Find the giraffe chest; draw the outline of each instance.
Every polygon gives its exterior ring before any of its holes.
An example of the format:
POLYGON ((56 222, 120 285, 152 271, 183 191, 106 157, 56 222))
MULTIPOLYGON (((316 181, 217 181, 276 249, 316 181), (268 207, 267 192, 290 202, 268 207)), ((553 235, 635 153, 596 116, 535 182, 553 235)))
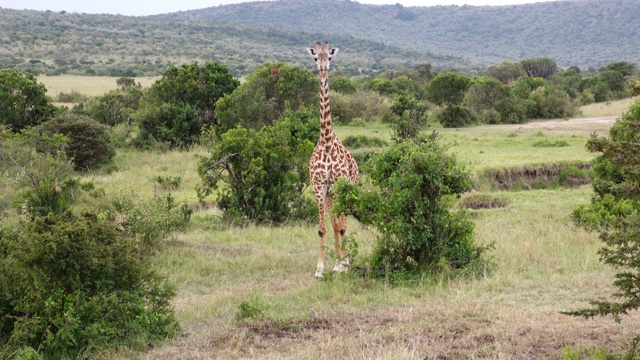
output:
POLYGON ((339 176, 349 176, 348 157, 346 151, 340 151, 341 149, 336 146, 329 150, 322 146, 317 146, 311 158, 310 165, 310 174, 312 181, 332 184, 339 176))

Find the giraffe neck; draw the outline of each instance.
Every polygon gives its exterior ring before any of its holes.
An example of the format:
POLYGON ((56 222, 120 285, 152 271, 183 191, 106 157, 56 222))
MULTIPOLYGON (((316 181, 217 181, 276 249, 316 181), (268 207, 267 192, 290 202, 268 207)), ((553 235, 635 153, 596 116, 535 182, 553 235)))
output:
POLYGON ((330 108, 328 78, 327 76, 320 77, 320 105, 321 127, 321 132, 320 141, 326 143, 331 142, 333 138, 332 121, 330 110, 330 108))

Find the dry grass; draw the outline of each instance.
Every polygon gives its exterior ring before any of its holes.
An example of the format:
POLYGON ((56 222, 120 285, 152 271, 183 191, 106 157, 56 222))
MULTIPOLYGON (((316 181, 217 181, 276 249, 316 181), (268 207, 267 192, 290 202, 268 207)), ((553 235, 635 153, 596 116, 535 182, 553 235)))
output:
MULTIPOLYGON (((81 94, 89 96, 95 96, 102 95, 112 90, 117 89, 116 81, 117 77, 78 76, 71 75, 63 75, 59 76, 38 76, 38 81, 44 84, 47 89, 47 95, 55 98, 60 92, 69 93, 75 90, 81 94)), ((156 81, 158 77, 142 77, 134 79, 144 87, 148 87, 156 81)))
POLYGON ((605 117, 617 117, 621 116, 625 112, 626 112, 630 105, 637 100, 637 97, 633 98, 629 98, 615 101, 611 101, 603 103, 595 103, 584 106, 581 109, 581 113, 580 117, 588 118, 605 117))

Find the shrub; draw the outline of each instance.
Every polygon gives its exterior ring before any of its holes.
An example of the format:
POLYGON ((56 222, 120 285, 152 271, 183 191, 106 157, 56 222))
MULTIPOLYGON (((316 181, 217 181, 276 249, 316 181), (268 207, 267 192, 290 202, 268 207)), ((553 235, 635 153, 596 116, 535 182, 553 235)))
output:
POLYGON ((8 184, 13 190, 13 201, 16 207, 20 207, 23 212, 32 217, 40 215, 45 215, 51 212, 58 213, 69 209, 73 200, 73 192, 77 182, 73 177, 73 164, 63 150, 69 140, 60 135, 46 136, 35 136, 32 131, 24 130, 22 134, 11 134, 7 132, 0 132, 0 164, 5 172, 0 173, 0 182, 8 184), (37 143, 55 150, 48 152, 36 152, 37 143))
POLYGON ((463 106, 447 104, 441 110, 437 112, 435 116, 443 127, 448 128, 454 128, 465 127, 473 124, 474 120, 470 112, 463 106))
POLYGON ((218 206, 223 210, 225 219, 242 223, 248 222, 274 224, 283 223, 290 220, 309 219, 313 213, 313 202, 303 194, 309 183, 308 162, 314 147, 312 140, 318 136, 317 119, 313 111, 303 109, 296 112, 289 112, 272 126, 264 127, 259 131, 238 127, 224 133, 219 141, 214 141, 209 157, 201 157, 197 170, 203 182, 198 189, 198 194, 201 201, 210 194, 216 192, 218 206))
POLYGON ((387 120, 391 117, 390 102, 387 98, 382 96, 375 92, 369 91, 358 91, 360 92, 347 94, 335 93, 331 94, 331 105, 332 115, 336 123, 344 124, 348 124, 359 118, 369 121, 374 121, 387 120))
POLYGON ((99 122, 106 125, 113 126, 124 123, 131 123, 133 120, 133 115, 140 107, 140 103, 143 96, 143 91, 138 87, 133 86, 109 92, 101 96, 95 98, 87 103, 87 114, 99 122))
POLYGON ((199 114, 197 109, 190 105, 179 105, 166 103, 156 106, 146 106, 140 109, 135 115, 136 120, 139 126, 139 132, 135 142, 138 147, 145 148, 151 148, 157 142, 167 144, 169 148, 183 148, 192 144, 197 141, 204 125, 203 118, 199 114))
POLYGON ((353 214, 361 223, 374 225, 380 234, 371 259, 371 268, 385 275, 397 271, 436 272, 468 268, 479 262, 484 249, 473 244, 473 225, 464 211, 454 211, 450 209, 450 200, 471 189, 472 183, 470 175, 456 164, 455 160, 438 142, 435 134, 429 138, 415 139, 392 145, 387 151, 376 155, 364 166, 372 184, 352 184, 344 178, 339 179, 335 187, 337 198, 333 211, 337 213, 353 214))
MULTIPOLYGON (((116 155, 115 148, 111 142, 111 135, 110 128, 86 116, 66 112, 42 124, 36 128, 36 132, 42 135, 49 136, 55 134, 61 134, 70 139, 64 150, 68 157, 73 160, 76 169, 89 169, 96 168, 111 161, 116 155)), ((44 146, 39 150, 50 150, 49 146, 44 146)))
POLYGON ((15 349, 32 347, 46 358, 59 358, 76 357, 92 350, 123 345, 141 348, 147 345, 149 340, 161 339, 175 332, 177 324, 170 303, 174 289, 149 266, 148 252, 141 251, 140 241, 135 235, 119 230, 113 222, 99 219, 96 214, 73 215, 70 211, 36 218, 32 221, 23 221, 18 228, 0 233, 0 304, 2 315, 0 325, 0 340, 15 349))
POLYGON ((401 142, 408 139, 416 137, 426 126, 427 120, 426 107, 415 99, 404 96, 399 96, 391 107, 391 110, 394 115, 391 127, 393 132, 392 137, 396 142, 401 142))

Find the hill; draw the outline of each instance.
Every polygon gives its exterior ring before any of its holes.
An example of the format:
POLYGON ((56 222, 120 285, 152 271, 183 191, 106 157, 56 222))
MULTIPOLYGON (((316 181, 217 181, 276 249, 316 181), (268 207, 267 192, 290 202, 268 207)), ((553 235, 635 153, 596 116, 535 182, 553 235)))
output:
POLYGON ((636 45, 640 30, 640 0, 583 0, 548 2, 509 6, 450 6, 404 7, 400 5, 366 5, 347 0, 277 0, 245 3, 146 17, 0 9, 0 67, 17 67, 41 74, 77 74, 123 76, 159 75, 168 65, 196 62, 216 61, 226 64, 236 76, 248 73, 257 65, 267 61, 280 61, 307 67, 313 66, 303 49, 325 39, 341 49, 340 61, 334 63, 335 69, 350 74, 394 68, 408 68, 417 64, 430 63, 438 70, 451 69, 473 73, 504 60, 517 61, 528 58, 545 57, 553 59, 562 67, 576 65, 584 69, 593 68, 616 61, 640 62, 640 48, 636 45))
MULTIPOLYGON (((305 49, 328 35, 321 33, 251 27, 247 25, 224 23, 218 21, 164 17, 132 17, 116 15, 102 15, 44 11, 12 10, 0 9, 0 67, 19 67, 40 74, 56 75, 66 73, 95 75, 128 76, 158 75, 167 65, 196 62, 215 61, 227 64, 236 76, 250 72, 257 65, 269 61, 282 61, 297 65, 310 67, 314 64, 309 59, 305 49)), ((402 48, 370 40, 362 40, 349 35, 331 35, 332 40, 349 50, 350 56, 345 56, 335 66, 346 71, 357 72, 361 69, 381 69, 409 67, 419 63, 429 63, 439 67, 467 68, 470 64, 465 59, 455 56, 441 56, 419 49, 402 48)))
POLYGON ((582 67, 598 66, 615 61, 640 62, 640 48, 636 45, 640 31, 640 0, 591 0, 546 2, 507 6, 450 6, 404 7, 400 5, 366 5, 347 0, 282 0, 244 3, 164 15, 169 18, 212 20, 278 30, 323 33, 334 36, 348 36, 415 51, 422 50, 437 54, 467 58, 477 65, 494 64, 506 59, 513 61, 537 57, 549 57, 564 67, 575 65, 582 67))

